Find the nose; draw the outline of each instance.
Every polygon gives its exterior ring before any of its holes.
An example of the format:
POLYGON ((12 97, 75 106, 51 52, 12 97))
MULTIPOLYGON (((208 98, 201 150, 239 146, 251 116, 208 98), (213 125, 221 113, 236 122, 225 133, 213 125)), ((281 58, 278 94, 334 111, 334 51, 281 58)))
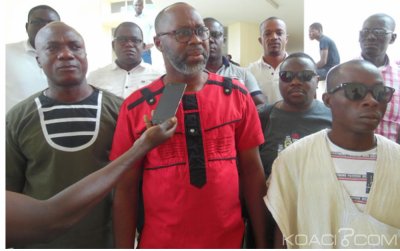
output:
POLYGON ((195 33, 197 32, 192 31, 192 34, 190 40, 189 39, 189 44, 197 43, 201 43, 204 41, 195 33))
POLYGON ((69 59, 73 58, 73 54, 71 50, 67 47, 63 47, 65 48, 62 48, 58 54, 58 59, 69 59))
POLYGON ((379 102, 375 99, 370 91, 369 91, 366 96, 362 99, 362 105, 365 106, 378 106, 379 104, 379 102))

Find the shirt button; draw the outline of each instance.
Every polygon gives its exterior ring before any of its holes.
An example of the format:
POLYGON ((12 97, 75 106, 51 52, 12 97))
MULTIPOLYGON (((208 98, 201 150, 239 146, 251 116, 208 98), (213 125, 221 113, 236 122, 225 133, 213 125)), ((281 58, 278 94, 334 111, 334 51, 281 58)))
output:
POLYGON ((125 86, 126 89, 128 89, 128 86, 125 86))
POLYGON ((193 128, 192 128, 188 130, 190 131, 189 132, 192 134, 193 134, 197 131, 193 128))

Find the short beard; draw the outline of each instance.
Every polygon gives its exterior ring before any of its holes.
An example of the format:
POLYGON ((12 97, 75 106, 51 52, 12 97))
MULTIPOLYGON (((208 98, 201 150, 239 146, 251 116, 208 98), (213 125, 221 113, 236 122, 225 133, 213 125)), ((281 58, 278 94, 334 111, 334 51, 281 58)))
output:
POLYGON ((194 65, 190 65, 186 64, 183 60, 179 60, 179 58, 175 57, 169 53, 166 53, 166 56, 170 63, 175 69, 177 71, 185 75, 190 75, 201 72, 205 70, 208 57, 207 53, 203 53, 204 60, 194 65))

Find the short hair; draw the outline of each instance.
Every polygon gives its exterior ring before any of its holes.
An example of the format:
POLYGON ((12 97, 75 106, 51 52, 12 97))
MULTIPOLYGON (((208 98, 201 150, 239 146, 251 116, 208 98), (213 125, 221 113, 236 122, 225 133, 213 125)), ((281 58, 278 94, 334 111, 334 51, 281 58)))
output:
POLYGON ((33 7, 28 13, 28 19, 27 19, 29 22, 30 17, 34 11, 38 10, 39 9, 45 9, 49 10, 53 12, 58 16, 59 20, 61 20, 60 16, 56 10, 51 7, 47 5, 40 5, 33 7))
POLYGON ((293 53, 286 57, 283 61, 280 66, 280 69, 278 70, 282 70, 282 68, 286 61, 293 58, 304 58, 310 60, 312 63, 314 68, 317 69, 317 68, 316 64, 312 57, 307 54, 303 52, 296 52, 294 53, 293 53))
POLYGON ((388 15, 389 14, 381 13, 377 13, 375 14, 374 14, 370 16, 366 19, 365 19, 364 23, 368 20, 373 18, 377 18, 386 19, 385 21, 387 21, 390 27, 391 31, 395 31, 395 28, 396 24, 394 18, 388 15))
POLYGON ((219 24, 222 28, 222 32, 224 33, 224 27, 221 22, 220 22, 216 19, 212 17, 207 17, 203 19, 203 21, 204 23, 209 22, 214 22, 219 24))
POLYGON ((310 25, 310 28, 320 31, 321 33, 323 32, 323 28, 321 24, 317 22, 313 23, 310 25))
POLYGON ((132 26, 137 27, 140 31, 142 37, 143 39, 143 34, 142 30, 138 24, 131 22, 123 22, 121 23, 115 28, 113 36, 114 36, 115 39, 117 32, 119 29, 120 28, 123 26, 132 26))
POLYGON ((273 20, 279 20, 283 22, 284 22, 283 20, 275 16, 272 16, 268 18, 261 22, 259 26, 260 33, 261 35, 262 30, 261 30, 263 25, 267 22, 273 20))

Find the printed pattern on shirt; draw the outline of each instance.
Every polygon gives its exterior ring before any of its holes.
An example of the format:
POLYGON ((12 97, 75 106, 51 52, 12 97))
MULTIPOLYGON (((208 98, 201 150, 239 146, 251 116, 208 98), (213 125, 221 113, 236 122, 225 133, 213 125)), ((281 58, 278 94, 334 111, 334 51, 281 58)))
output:
POLYGON ((100 123, 102 96, 102 92, 95 91, 91 96, 82 102, 73 105, 59 104, 54 104, 55 101, 48 98, 43 95, 39 96, 35 100, 39 114, 42 131, 48 144, 54 148, 62 151, 71 152, 79 151, 88 147, 96 141, 98 135, 100 123))
POLYGON ((376 148, 371 150, 362 152, 349 151, 335 145, 329 141, 331 150, 331 156, 335 167, 337 179, 341 182, 351 199, 360 211, 364 211, 373 181, 373 176, 375 171, 377 155, 376 154, 376 148))

